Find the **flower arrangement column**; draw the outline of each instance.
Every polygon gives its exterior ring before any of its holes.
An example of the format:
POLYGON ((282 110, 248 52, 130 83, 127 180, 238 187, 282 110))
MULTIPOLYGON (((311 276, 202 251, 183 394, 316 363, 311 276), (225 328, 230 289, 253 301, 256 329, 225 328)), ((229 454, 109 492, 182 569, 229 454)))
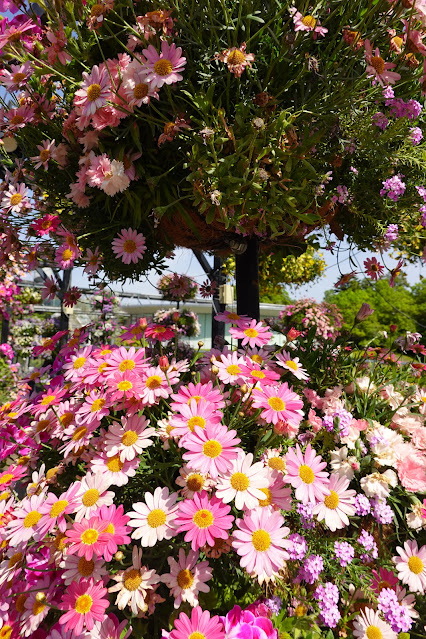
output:
POLYGON ((252 237, 248 242, 246 251, 240 255, 236 255, 236 282, 237 312, 241 315, 247 315, 258 320, 260 319, 259 294, 259 256, 258 241, 256 237, 252 237))

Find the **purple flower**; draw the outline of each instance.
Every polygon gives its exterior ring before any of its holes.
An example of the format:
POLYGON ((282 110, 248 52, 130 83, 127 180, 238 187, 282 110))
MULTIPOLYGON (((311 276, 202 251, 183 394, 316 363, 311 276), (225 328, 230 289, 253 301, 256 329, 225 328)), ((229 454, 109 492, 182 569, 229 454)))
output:
POLYGON ((304 529, 312 529, 315 527, 315 523, 313 519, 313 504, 305 504, 299 503, 297 506, 297 510, 300 516, 301 524, 304 529))
POLYGON ((324 567, 323 558, 319 555, 314 555, 312 554, 305 560, 303 565, 300 569, 298 574, 294 582, 300 583, 302 580, 309 584, 313 584, 318 578, 324 567))
POLYGON ((378 550, 374 537, 365 530, 362 530, 360 536, 357 541, 367 552, 360 555, 361 560, 367 563, 374 559, 378 558, 378 550))
POLYGON ((352 562, 355 554, 355 551, 352 545, 347 542, 340 542, 336 541, 334 544, 334 549, 336 557, 339 559, 339 562, 342 567, 345 567, 352 562))
POLYGON ((372 502, 373 509, 372 513, 377 522, 381 524, 389 524, 393 522, 393 511, 391 507, 387 504, 386 500, 381 500, 376 497, 372 502))
POLYGON ((398 238, 398 234, 399 230, 397 224, 390 224, 388 227, 384 236, 385 240, 389 241, 390 242, 395 240, 398 238))
POLYGON ((405 183, 402 180, 402 175, 398 174, 393 176, 382 182, 383 187, 380 191, 380 196, 386 196, 394 202, 398 201, 399 197, 405 193, 406 187, 405 183))
POLYGON ((393 631, 398 633, 403 632, 409 632, 413 622, 406 607, 399 602, 396 592, 391 588, 382 588, 378 597, 378 610, 382 612, 386 621, 390 624, 393 631))
POLYGON ((356 515, 361 516, 365 516, 371 513, 371 505, 367 497, 362 494, 358 494, 355 498, 354 505, 356 509, 356 515))
POLYGON ((372 121, 374 126, 376 126, 382 130, 383 130, 388 126, 389 120, 382 112, 376 112, 372 117, 372 121))
POLYGON ((418 127, 414 127, 410 129, 410 131, 409 140, 412 142, 413 146, 418 145, 421 141, 423 138, 423 134, 420 128, 418 127))
POLYGON ((320 616, 321 620, 327 627, 334 628, 340 620, 341 616, 337 606, 339 599, 339 591, 337 586, 331 582, 327 582, 318 586, 313 593, 314 597, 317 601, 320 612, 320 616))
POLYGON ((289 554, 291 560, 302 560, 305 556, 308 549, 307 543, 304 537, 298 533, 294 533, 289 535, 288 539, 291 544, 286 549, 289 554))

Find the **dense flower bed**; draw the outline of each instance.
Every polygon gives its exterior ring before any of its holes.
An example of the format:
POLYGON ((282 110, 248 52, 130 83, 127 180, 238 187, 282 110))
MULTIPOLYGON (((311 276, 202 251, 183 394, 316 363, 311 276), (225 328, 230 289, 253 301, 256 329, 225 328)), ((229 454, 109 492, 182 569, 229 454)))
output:
MULTIPOLYGON (((426 572, 426 448, 424 364, 388 362, 390 349, 370 355, 353 351, 338 338, 314 350, 315 328, 297 337, 289 333, 284 347, 275 347, 268 326, 226 311, 217 318, 232 323, 231 334, 240 340, 240 350, 214 349, 188 360, 169 361, 162 353, 162 342, 173 337, 173 330, 139 321, 121 336, 129 346, 87 346, 87 332, 79 330, 59 349, 61 334, 54 336, 43 350, 56 356, 52 364, 30 374, 37 386, 1 408, 1 494, 0 631, 3 638, 97 639, 150 636, 189 639, 259 638, 352 636, 363 639, 395 639, 400 631, 422 637, 425 610, 426 572)), ((416 352, 415 339, 406 348, 416 352)))

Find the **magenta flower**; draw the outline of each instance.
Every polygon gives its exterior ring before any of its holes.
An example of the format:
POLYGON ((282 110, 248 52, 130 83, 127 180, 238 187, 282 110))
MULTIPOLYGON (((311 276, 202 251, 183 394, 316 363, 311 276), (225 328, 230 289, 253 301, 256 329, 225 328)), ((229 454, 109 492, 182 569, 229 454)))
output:
POLYGON ((279 386, 268 386, 261 389, 255 389, 253 392, 253 408, 263 408, 260 417, 269 423, 276 424, 281 421, 287 422, 296 427, 298 427, 304 416, 303 410, 303 402, 299 396, 293 391, 292 387, 289 387, 287 381, 279 386))
POLYGON ((237 323, 237 327, 229 329, 229 331, 232 337, 239 340, 242 340, 242 346, 246 346, 248 344, 250 348, 261 347, 268 343, 272 336, 272 334, 267 326, 266 326, 261 322, 257 322, 254 318, 248 325, 245 321, 237 323))
POLYGON ((89 580, 82 580, 78 583, 73 581, 62 596, 62 600, 58 605, 59 609, 68 611, 58 619, 60 624, 65 625, 64 630, 73 630, 76 636, 81 635, 84 625, 88 631, 92 630, 96 621, 101 622, 105 619, 105 611, 109 605, 109 600, 104 598, 107 593, 107 589, 103 587, 103 582, 96 584, 91 577, 89 580))
POLYGON ((110 540, 109 537, 105 531, 106 527, 105 523, 96 516, 94 516, 89 519, 84 519, 80 522, 74 522, 73 527, 65 532, 68 539, 69 545, 67 548, 67 554, 71 555, 77 553, 78 557, 83 557, 88 561, 92 560, 93 555, 102 556, 110 540))
POLYGON ((366 275, 370 277, 372 280, 376 281, 379 276, 380 278, 384 270, 384 266, 380 264, 375 257, 371 258, 367 258, 364 262, 364 266, 366 269, 366 275))
POLYGON ((122 229, 116 238, 112 241, 112 249, 117 258, 121 257, 123 263, 128 264, 132 262, 136 264, 146 251, 145 238, 142 233, 138 233, 136 230, 130 229, 122 229))
POLYGON ((318 501, 323 501, 324 496, 330 494, 328 477, 329 473, 323 470, 327 465, 308 443, 304 455, 297 443, 295 450, 293 447, 288 450, 286 457, 287 473, 284 478, 284 482, 291 484, 296 490, 294 497, 305 504, 311 503, 315 504, 318 501))
POLYGON ((182 612, 174 623, 174 628, 169 635, 169 639, 224 639, 225 635, 222 623, 219 616, 210 617, 209 611, 204 611, 198 606, 192 610, 190 619, 186 613, 182 612))
POLYGON ((241 557, 240 564, 250 575, 255 574, 260 582, 282 569, 285 561, 290 558, 285 549, 292 544, 284 539, 290 532, 290 528, 283 526, 285 520, 277 510, 273 512, 265 508, 256 508, 245 513, 244 518, 235 520, 238 530, 234 530, 232 546, 241 557))
POLYGON ((186 58, 182 56, 182 49, 173 43, 170 46, 164 39, 161 43, 161 53, 159 54, 152 44, 142 51, 146 59, 145 66, 147 70, 146 82, 150 83, 157 88, 161 88, 165 84, 172 84, 182 80, 183 76, 179 73, 183 71, 186 64, 186 58))
POLYGON ((187 461, 190 467, 203 473, 209 473, 212 478, 217 478, 219 474, 226 474, 232 467, 232 463, 238 456, 240 449, 236 446, 242 441, 236 436, 237 432, 234 430, 228 430, 225 425, 207 423, 205 427, 196 426, 194 432, 187 435, 178 443, 188 451, 183 454, 183 459, 187 461))
POLYGON ((229 514, 231 507, 223 503, 223 501, 214 496, 209 500, 207 491, 202 491, 201 494, 195 493, 192 499, 187 499, 179 504, 178 515, 174 522, 177 527, 176 534, 186 532, 184 539, 187 542, 191 542, 191 546, 194 551, 199 549, 206 544, 212 547, 215 545, 215 539, 228 540, 228 535, 227 531, 232 527, 234 517, 229 514))

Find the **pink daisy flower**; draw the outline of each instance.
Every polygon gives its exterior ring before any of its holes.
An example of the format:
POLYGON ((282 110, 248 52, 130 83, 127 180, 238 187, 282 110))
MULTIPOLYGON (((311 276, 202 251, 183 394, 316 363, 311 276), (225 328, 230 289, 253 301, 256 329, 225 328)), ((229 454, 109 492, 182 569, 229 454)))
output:
POLYGON ((165 488, 157 487, 153 494, 149 493, 145 493, 145 503, 140 502, 133 504, 134 511, 129 512, 130 519, 129 526, 136 529, 132 534, 132 538, 141 540, 142 547, 151 547, 163 539, 171 539, 175 534, 175 526, 174 522, 177 510, 176 500, 178 496, 176 493, 169 494, 169 490, 166 486, 165 488))
POLYGON ((46 496, 42 494, 40 495, 34 495, 27 499, 22 500, 20 507, 13 511, 14 519, 7 524, 6 531, 9 544, 12 548, 19 545, 24 544, 31 539, 38 541, 41 536, 38 530, 38 525, 43 515, 41 508, 46 496))
POLYGON ((257 508, 246 513, 243 519, 236 519, 238 530, 234 530, 232 546, 241 557, 240 564, 251 575, 255 574, 260 582, 267 578, 272 577, 274 572, 279 572, 283 567, 285 561, 290 558, 285 549, 290 543, 283 539, 290 533, 290 528, 283 526, 285 520, 278 511, 272 512, 262 508, 257 508))
POLYGON ((138 468, 141 460, 137 457, 131 460, 121 461, 119 454, 109 457, 104 451, 100 453, 90 461, 90 470, 94 473, 101 473, 105 475, 110 484, 119 487, 127 484, 130 478, 135 476, 137 468, 138 468))
POLYGON ((152 340, 167 341, 171 339, 175 336, 175 332, 170 327, 166 327, 158 324, 154 324, 148 326, 145 331, 145 335, 147 338, 152 340))
POLYGON ((195 427, 195 431, 185 436, 183 440, 180 440, 179 445, 184 447, 188 451, 183 454, 183 457, 193 469, 199 470, 203 473, 209 473, 213 479, 228 472, 232 466, 232 461, 236 459, 241 449, 235 447, 241 442, 240 438, 236 437, 237 432, 234 430, 228 430, 227 427, 221 424, 207 424, 205 428, 195 427))
POLYGON ((289 11, 293 18, 295 32, 301 31, 304 32, 313 32, 314 39, 319 35, 324 37, 328 30, 320 25, 318 20, 314 16, 310 15, 304 15, 297 11, 296 7, 291 7, 289 11))
MULTIPOLYGON (((85 398, 85 402, 78 410, 79 421, 83 424, 85 423, 90 424, 93 422, 100 422, 102 418, 110 414, 109 403, 106 393, 102 393, 96 389, 91 391, 85 398)), ((87 377, 85 375, 85 381, 87 381, 87 377)))
POLYGON ((141 376, 141 384, 140 397, 145 405, 149 405, 150 406, 156 404, 162 398, 167 398, 171 391, 168 381, 164 373, 159 366, 155 367, 149 367, 144 370, 141 376))
POLYGON ((251 348, 256 347, 261 347, 265 345, 270 341, 272 334, 267 326, 265 326, 262 322, 258 322, 254 319, 248 324, 239 322, 237 327, 228 329, 231 335, 234 339, 242 340, 241 345, 246 347, 247 343, 251 348))
POLYGON ((60 617, 59 623, 64 626, 65 631, 72 630, 77 636, 82 633, 84 627, 90 632, 93 628, 96 622, 102 622, 105 617, 105 611, 109 605, 109 601, 105 597, 107 593, 107 589, 102 586, 103 582, 95 584, 94 580, 91 578, 88 580, 83 580, 78 583, 73 581, 63 595, 61 601, 58 605, 58 609, 68 611, 60 617))
POLYGON ((393 560, 396 565, 398 573, 398 578, 413 592, 417 592, 424 594, 426 590, 426 544, 419 549, 416 541, 405 541, 404 548, 400 547, 396 548, 399 556, 394 556, 393 560))
POLYGON ((90 560, 86 560, 85 558, 72 555, 65 555, 59 565, 63 571, 61 576, 65 585, 69 585, 73 582, 79 582, 91 578, 97 583, 101 581, 108 573, 103 560, 99 560, 95 557, 90 560))
POLYGON ((124 95, 128 102, 128 105, 134 107, 134 106, 141 107, 143 104, 146 105, 150 103, 151 98, 159 99, 159 95, 156 91, 156 86, 152 83, 147 81, 147 68, 139 63, 139 62, 135 60, 128 65, 123 75, 123 82, 122 87, 124 95))
POLYGON ((253 53, 246 53, 246 44, 244 41, 240 47, 232 47, 223 51, 215 57, 227 65, 229 71, 237 77, 240 78, 246 67, 252 68, 252 62, 256 59, 253 53))
POLYGON ((373 85, 377 82, 382 86, 386 86, 390 84, 395 84, 395 82, 401 79, 400 74, 390 70, 396 67, 396 64, 387 62, 380 56, 380 52, 378 48, 373 52, 371 43, 369 39, 365 39, 365 56, 367 63, 366 71, 369 77, 373 77, 373 85))
POLYGON ((28 197, 29 191, 24 183, 18 183, 15 185, 10 184, 7 189, 3 192, 3 196, 1 202, 1 207, 5 208, 10 213, 21 213, 25 209, 31 208, 31 204, 28 197))
POLYGON ((83 72, 83 81, 80 89, 77 90, 74 97, 74 105, 77 106, 83 116, 89 116, 94 114, 96 110, 107 104, 107 100, 111 98, 111 92, 110 79, 106 67, 101 68, 95 65, 92 69, 91 73, 83 72))
POLYGON ((305 503, 315 503, 322 500, 324 496, 330 494, 329 488, 328 473, 323 470, 327 465, 308 443, 304 455, 297 443, 295 450, 293 447, 288 450, 286 456, 286 467, 287 473, 284 478, 285 483, 289 483, 296 489, 295 494, 296 499, 305 503))
POLYGON ((103 534, 106 534, 106 545, 103 550, 103 556, 106 561, 110 561, 118 549, 118 546, 130 543, 131 540, 128 534, 131 532, 127 524, 130 518, 129 516, 124 514, 124 505, 116 506, 113 504, 109 506, 103 505, 96 511, 95 516, 99 519, 99 523, 102 524, 104 529, 103 534))
POLYGON ((248 453, 240 452, 237 459, 232 462, 232 465, 226 476, 219 478, 216 490, 216 494, 218 498, 222 499, 224 503, 230 503, 234 498, 236 508, 240 510, 256 508, 259 504, 259 500, 265 499, 265 494, 261 491, 269 486, 268 471, 264 466, 262 462, 253 463, 253 453, 248 453))
POLYGON ((90 362, 89 357, 93 349, 93 346, 86 346, 70 357, 70 361, 63 366, 64 376, 66 380, 71 381, 77 381, 83 377, 85 370, 90 362))
POLYGON ((266 508, 271 507, 275 510, 291 511, 292 507, 292 492, 290 487, 285 485, 282 473, 278 471, 269 471, 269 479, 270 483, 268 487, 260 489, 264 496, 263 498, 259 500, 259 507, 266 508))
POLYGON ((397 639, 397 633, 392 630, 390 626, 381 619, 378 612, 370 608, 364 608, 357 617, 356 615, 353 623, 354 627, 353 633, 355 639, 397 639))
POLYGON ((182 80, 183 76, 181 74, 186 64, 186 58, 182 56, 182 49, 173 43, 169 45, 166 40, 162 40, 161 45, 161 53, 159 54, 155 48, 151 45, 143 51, 146 61, 144 66, 147 70, 146 81, 152 83, 156 88, 160 88, 165 84, 172 84, 182 80))
POLYGON ((59 291, 59 287, 56 281, 53 278, 49 277, 45 281, 43 287, 41 291, 41 295, 43 299, 53 300, 56 296, 59 291))
POLYGON ((253 394, 253 408, 263 408, 260 416, 268 423, 276 424, 281 421, 287 422, 297 429, 304 416, 303 410, 303 402, 301 399, 286 382, 276 386, 267 386, 260 389, 254 389, 253 394))
POLYGON ((108 536, 105 531, 105 525, 98 517, 94 516, 89 519, 84 519, 80 522, 74 522, 73 527, 65 532, 68 541, 67 552, 68 555, 76 554, 80 557, 84 557, 88 561, 92 559, 93 555, 102 556, 108 542, 108 536))
POLYGON ((47 234, 55 232, 58 227, 60 223, 60 219, 58 215, 54 214, 45 214, 43 217, 36 220, 30 225, 37 235, 41 237, 47 234))
POLYGON ((155 428, 148 428, 150 422, 144 416, 133 415, 127 419, 124 417, 121 418, 121 424, 118 422, 113 422, 110 426, 106 434, 104 446, 105 451, 108 457, 110 457, 118 454, 122 462, 129 461, 142 454, 143 450, 155 443, 149 438, 155 434, 155 428))
POLYGON ((174 607, 179 608, 182 602, 187 602, 195 608, 198 604, 198 592, 208 593, 211 589, 206 584, 212 577, 212 571, 207 561, 198 562, 199 554, 191 549, 186 557, 184 548, 180 548, 177 562, 172 556, 167 558, 170 568, 170 573, 161 575, 161 581, 167 585, 175 600, 174 607))
POLYGON ((109 480, 104 473, 86 473, 80 483, 80 490, 77 499, 75 514, 75 521, 80 522, 83 518, 90 519, 99 508, 104 505, 110 506, 113 502, 114 496, 114 492, 108 490, 111 484, 109 480))
POLYGON ((10 70, 4 69, 0 70, 0 83, 7 88, 8 91, 15 91, 26 86, 27 81, 34 71, 30 61, 26 61, 23 65, 10 64, 10 70))
POLYGON ((94 252, 88 248, 87 251, 85 261, 86 259, 87 264, 84 269, 84 272, 90 275, 95 275, 101 266, 102 264, 102 258, 99 254, 99 247, 96 247, 94 252))
POLYGON ((384 270, 384 266, 380 264, 375 257, 371 258, 367 258, 364 262, 364 266, 366 270, 366 275, 370 277, 375 282, 379 276, 380 278, 384 270))
POLYGON ((262 367, 251 359, 247 358, 244 364, 241 365, 241 379, 247 384, 251 386, 257 385, 257 387, 271 385, 275 384, 280 377, 280 375, 273 371, 262 367))
POLYGON ((132 631, 131 625, 127 630, 125 629, 128 623, 128 619, 124 619, 120 624, 116 616, 111 612, 103 621, 99 628, 99 639, 128 639, 128 638, 132 631))
POLYGON ((222 412, 217 410, 213 404, 208 404, 205 402, 197 402, 195 398, 191 398, 189 406, 185 404, 179 404, 179 414, 172 417, 169 422, 171 427, 173 428, 172 435, 182 437, 194 432, 197 426, 204 429, 207 424, 214 425, 220 423, 223 416, 222 412))
POLYGON ((80 489, 79 483, 74 483, 63 493, 58 498, 54 493, 49 493, 45 501, 40 508, 40 511, 43 515, 39 522, 38 527, 41 537, 52 531, 57 527, 60 532, 65 532, 68 525, 64 515, 74 513, 78 502, 76 497, 80 489))
POLYGON ((143 372, 146 367, 147 360, 145 356, 145 350, 142 348, 137 349, 133 347, 128 348, 123 347, 115 348, 105 359, 107 366, 105 373, 109 374, 117 372, 123 373, 127 371, 131 371, 139 374, 143 372))
POLYGON ((127 371, 124 373, 116 373, 107 379, 108 389, 112 393, 110 397, 111 403, 121 400, 129 399, 136 396, 139 397, 143 389, 140 377, 132 372, 127 371))
POLYGON ((80 298, 81 298, 81 293, 78 288, 74 286, 75 287, 72 287, 65 293, 63 298, 64 306, 71 308, 75 306, 80 298))
POLYGON ((191 498, 196 493, 200 493, 204 490, 209 492, 216 485, 216 481, 212 479, 206 474, 202 474, 192 469, 186 464, 179 469, 179 477, 176 478, 176 484, 182 487, 179 492, 186 498, 191 498))
POLYGON ((136 230, 130 229, 122 229, 116 238, 112 241, 112 249, 117 258, 121 257, 123 263, 127 264, 134 263, 136 264, 146 251, 145 238, 142 233, 138 233, 136 230))
POLYGON ((314 506, 313 514, 317 516, 318 521, 324 520, 327 527, 333 532, 344 527, 349 525, 349 518, 355 514, 355 508, 354 503, 356 494, 356 490, 347 490, 351 481, 344 476, 340 478, 338 474, 331 474, 328 487, 330 491, 329 495, 323 496, 321 500, 314 506))
POLYGON ((225 384, 236 385, 240 383, 242 372, 242 367, 245 362, 244 358, 239 356, 236 351, 233 351, 226 355, 222 354, 220 358, 215 358, 214 364, 218 369, 217 377, 225 384))
POLYGON ((215 319, 222 322, 227 323, 236 324, 239 322, 244 322, 248 325, 251 319, 248 315, 240 315, 235 312, 231 311, 224 311, 215 315, 215 319))
POLYGON ((72 267, 77 256, 75 250, 67 244, 62 244, 57 250, 55 256, 55 261, 58 266, 62 269, 68 269, 72 267))
POLYGON ((215 539, 228 539, 228 535, 227 531, 232 527, 234 517, 228 513, 232 509, 221 500, 214 496, 209 500, 208 493, 204 491, 201 494, 195 493, 192 499, 188 499, 180 503, 178 509, 178 515, 174 522, 177 527, 176 534, 186 532, 184 539, 187 542, 191 542, 191 546, 194 551, 199 549, 206 544, 213 547, 215 544, 215 539))
POLYGON ((178 618, 174 622, 174 628, 169 635, 169 639, 224 639, 225 635, 222 622, 219 616, 210 617, 209 611, 204 611, 198 606, 192 610, 190 619, 186 613, 181 612, 178 618))
POLYGON ((292 373, 297 379, 302 380, 308 380, 309 376, 306 371, 303 367, 298 357, 293 357, 290 353, 286 351, 282 351, 282 353, 278 353, 276 357, 276 363, 292 373))
POLYGON ((30 158, 34 164, 34 168, 37 169, 43 166, 44 170, 48 169, 49 160, 53 157, 55 149, 55 140, 44 140, 41 145, 37 145, 37 149, 39 150, 39 154, 30 158))
POLYGON ((206 402, 215 406, 218 410, 226 405, 222 394, 218 388, 213 388, 213 383, 210 381, 205 384, 199 383, 195 384, 191 382, 187 386, 182 386, 176 394, 172 394, 170 398, 174 400, 171 404, 172 410, 180 410, 180 405, 185 404, 190 405, 190 400, 195 399, 197 403, 202 402, 206 402))
POLYGON ((378 571, 372 569, 373 580, 371 583, 371 587, 376 594, 380 594, 381 590, 384 588, 388 588, 395 589, 398 584, 398 579, 393 572, 380 567, 378 571))

